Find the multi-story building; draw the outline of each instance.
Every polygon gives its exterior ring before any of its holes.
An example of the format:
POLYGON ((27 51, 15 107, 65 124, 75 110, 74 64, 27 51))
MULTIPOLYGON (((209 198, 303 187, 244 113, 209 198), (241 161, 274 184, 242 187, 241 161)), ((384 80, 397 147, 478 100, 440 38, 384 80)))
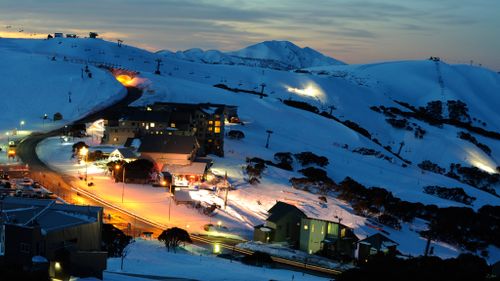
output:
POLYGON ((103 143, 115 145, 124 145, 129 138, 139 138, 146 135, 156 134, 157 135, 170 135, 195 136, 200 146, 198 153, 199 156, 204 156, 208 154, 214 154, 220 156, 224 156, 224 123, 227 117, 233 118, 237 117, 236 112, 236 107, 219 104, 210 104, 206 103, 200 104, 174 103, 157 103, 143 108, 133 107, 121 112, 112 114, 105 118, 104 124, 105 128, 105 132, 102 141, 103 143))

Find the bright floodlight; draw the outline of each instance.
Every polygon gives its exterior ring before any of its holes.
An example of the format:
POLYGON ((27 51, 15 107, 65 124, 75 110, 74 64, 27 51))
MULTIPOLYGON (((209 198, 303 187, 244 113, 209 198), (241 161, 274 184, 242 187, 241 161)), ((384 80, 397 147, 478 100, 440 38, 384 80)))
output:
POLYGON ((320 87, 311 82, 306 87, 302 88, 287 87, 287 91, 293 93, 303 96, 308 97, 317 98, 321 100, 326 96, 324 94, 320 87))
POLYGON ((82 156, 86 156, 88 153, 88 149, 86 147, 82 147, 80 150, 79 154, 82 156))

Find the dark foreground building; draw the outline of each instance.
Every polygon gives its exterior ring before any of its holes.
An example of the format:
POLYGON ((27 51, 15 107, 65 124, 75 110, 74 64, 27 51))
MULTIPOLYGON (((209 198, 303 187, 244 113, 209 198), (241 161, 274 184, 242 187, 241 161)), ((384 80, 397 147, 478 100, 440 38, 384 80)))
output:
POLYGON ((46 200, 9 197, 0 200, 0 266, 8 266, 19 267, 26 271, 30 271, 45 266, 49 272, 50 276, 57 279, 67 280, 70 274, 75 276, 92 276, 101 277, 103 271, 106 267, 107 253, 101 251, 102 207, 68 205, 58 203, 54 200, 46 200))

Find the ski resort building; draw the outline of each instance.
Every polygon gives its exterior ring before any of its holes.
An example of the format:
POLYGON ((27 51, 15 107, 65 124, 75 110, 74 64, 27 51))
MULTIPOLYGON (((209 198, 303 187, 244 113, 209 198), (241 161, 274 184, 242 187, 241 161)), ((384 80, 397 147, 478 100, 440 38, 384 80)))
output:
POLYGON ((50 276, 57 279, 64 279, 72 275, 100 277, 106 266, 107 252, 101 252, 102 212, 102 207, 59 204, 54 200, 46 200, 9 197, 0 200, 2 207, 0 226, 0 263, 9 266, 21 266, 25 268, 44 266, 49 270, 50 276))

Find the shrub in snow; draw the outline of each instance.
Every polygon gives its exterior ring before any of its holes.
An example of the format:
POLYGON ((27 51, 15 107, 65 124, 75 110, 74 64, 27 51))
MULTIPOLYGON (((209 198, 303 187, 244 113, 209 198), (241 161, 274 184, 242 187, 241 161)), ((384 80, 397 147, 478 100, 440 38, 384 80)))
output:
POLYGON ((361 127, 361 126, 354 122, 349 120, 346 120, 342 122, 343 124, 353 130, 370 139, 371 139, 371 134, 365 129, 361 127))
POLYGON ((176 252, 176 248, 180 245, 181 242, 186 243, 186 242, 191 243, 192 243, 192 241, 187 231, 183 229, 175 227, 174 227, 163 231, 158 237, 158 240, 164 243, 169 252, 171 248, 174 252, 176 252))
POLYGON ((407 129, 412 130, 411 127, 408 126, 408 120, 406 119, 388 118, 384 120, 386 120, 389 124, 395 128, 400 129, 407 129))
POLYGON ((102 224, 102 249, 108 253, 108 257, 121 257, 123 250, 131 241, 132 237, 127 235, 122 231, 111 224, 102 224))
POLYGON ((266 161, 260 158, 255 157, 253 158, 247 158, 246 161, 248 163, 244 169, 248 176, 248 181, 251 185, 256 184, 260 183, 260 179, 262 173, 266 167, 265 163, 266 161))
POLYGON ((470 142, 475 145, 483 151, 488 155, 491 156, 491 149, 486 145, 482 143, 478 142, 478 140, 473 136, 469 133, 461 131, 461 132, 458 133, 458 137, 461 139, 466 140, 470 142))
POLYGON ((311 164, 315 164, 321 167, 326 167, 329 163, 329 161, 327 157, 317 155, 311 152, 302 152, 300 153, 294 154, 294 156, 299 162, 302 166, 310 165, 311 164))
POLYGON ((293 158, 291 153, 289 152, 279 152, 274 154, 274 160, 278 162, 276 165, 276 167, 283 168, 281 169, 292 171, 293 169, 292 165, 293 163, 293 158))
POLYGON ((401 224, 398 218, 389 214, 384 213, 377 218, 378 222, 382 224, 390 227, 394 229, 399 230, 401 229, 401 224))
POLYGON ((238 139, 236 140, 243 139, 245 137, 244 133, 242 131, 236 130, 232 130, 228 132, 228 137, 232 139, 238 139))
POLYGON ((294 107, 300 109, 318 114, 320 111, 317 107, 310 104, 306 102, 292 100, 290 99, 286 99, 288 100, 283 100, 283 103, 289 106, 294 107))
POLYGON ((423 170, 429 171, 440 174, 444 174, 446 171, 446 169, 439 166, 439 165, 432 162, 428 160, 425 160, 423 161, 417 165, 417 166, 423 170))
POLYGON ((58 121, 63 119, 63 115, 60 113, 58 112, 54 114, 53 117, 53 121, 58 121))
POLYGON ((436 196, 441 198, 450 200, 458 202, 469 205, 471 205, 476 198, 471 196, 467 195, 463 189, 463 188, 456 187, 458 188, 449 188, 438 186, 426 186, 423 188, 425 193, 436 196))
POLYGON ((452 120, 468 123, 472 122, 471 121, 471 118, 468 113, 468 109, 466 104, 463 102, 459 100, 453 101, 455 100, 449 100, 447 101, 448 113, 448 118, 452 120))

